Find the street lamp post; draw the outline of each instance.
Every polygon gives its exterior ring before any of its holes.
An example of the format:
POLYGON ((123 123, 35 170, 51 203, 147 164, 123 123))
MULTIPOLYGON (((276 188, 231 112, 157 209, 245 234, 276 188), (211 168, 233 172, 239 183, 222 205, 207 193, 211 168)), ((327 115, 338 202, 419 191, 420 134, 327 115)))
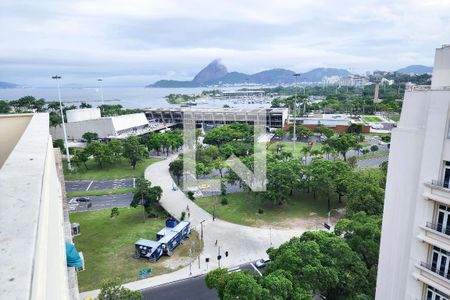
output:
POLYGON ((206 220, 202 220, 200 223, 201 227, 201 240, 203 240, 203 224, 205 221, 206 220))
POLYGON ((104 99, 102 85, 103 80, 102 78, 98 78, 98 81, 100 86, 101 102, 103 106, 104 104, 104 99))
POLYGON ((336 209, 331 209, 328 213, 328 220, 327 220, 329 225, 331 226, 331 221, 330 216, 331 218, 331 212, 334 211, 338 212, 338 210, 336 209))
MULTIPOLYGON (((297 92, 297 88, 295 89, 294 106, 294 113, 293 111, 294 119, 293 137, 293 153, 295 156, 295 152, 296 138, 297 140, 296 133, 296 108, 297 92)), ((297 84, 298 86, 298 77, 302 74, 298 73, 294 73, 293 75, 295 78, 297 84)))
POLYGON ((52 79, 55 79, 57 83, 58 96, 60 109, 61 119, 63 131, 65 145, 66 155, 68 165, 68 169, 72 172, 72 168, 70 156, 68 145, 66 130, 65 126, 63 110, 62 105, 61 95, 60 88, 59 79, 61 79, 61 76, 57 75, 53 76, 52 75, 52 79))

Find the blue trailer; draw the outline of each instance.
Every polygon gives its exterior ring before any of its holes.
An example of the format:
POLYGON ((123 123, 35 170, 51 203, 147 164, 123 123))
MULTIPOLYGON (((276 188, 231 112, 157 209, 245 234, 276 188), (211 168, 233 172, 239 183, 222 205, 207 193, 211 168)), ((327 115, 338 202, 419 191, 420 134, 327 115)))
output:
POLYGON ((160 242, 152 241, 153 240, 139 239, 135 244, 135 249, 136 257, 140 258, 138 257, 146 258, 152 261, 156 261, 162 256, 163 252, 163 248, 161 243, 160 242))
POLYGON ((161 230, 157 233, 157 240, 162 244, 163 250, 163 254, 171 256, 173 251, 178 245, 182 243, 183 240, 187 238, 190 233, 190 222, 186 221, 182 221, 177 224, 175 220, 166 220, 166 227, 161 230))
POLYGON ((173 219, 166 220, 166 226, 157 233, 156 236, 157 241, 141 239, 135 243, 136 253, 136 257, 141 257, 146 258, 152 261, 157 261, 162 255, 166 255, 171 256, 174 249, 186 239, 191 232, 190 226, 190 222, 186 221, 182 221, 177 224, 177 221, 173 219))

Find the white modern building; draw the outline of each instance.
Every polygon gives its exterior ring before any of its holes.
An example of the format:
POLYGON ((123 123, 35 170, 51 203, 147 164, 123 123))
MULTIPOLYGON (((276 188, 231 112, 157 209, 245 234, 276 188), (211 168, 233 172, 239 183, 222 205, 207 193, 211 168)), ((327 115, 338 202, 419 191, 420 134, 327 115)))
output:
POLYGON ((66 252, 66 243, 72 242, 67 211, 64 204, 64 186, 59 148, 54 151, 49 130, 49 115, 43 114, 0 115, 0 269, 0 299, 50 299, 55 300, 78 299, 78 287, 74 267, 67 267, 66 252))
MULTIPOLYGON (((101 117, 99 108, 88 108, 86 109, 80 109, 68 110, 66 113, 67 118, 66 129, 68 140, 75 141, 81 141, 84 133, 89 132, 97 133, 99 138, 103 139, 112 138, 120 139, 133 135, 139 135, 144 134, 154 129, 147 119, 144 113, 138 113, 107 117, 101 117)), ((55 127, 51 127, 51 133, 54 139, 64 139, 63 132, 61 125, 55 127)))
POLYGON ((418 86, 406 92, 400 121, 397 128, 393 130, 387 179, 376 294, 376 300, 446 300, 450 299, 450 129, 450 44, 436 50, 435 61, 431 86, 418 86))

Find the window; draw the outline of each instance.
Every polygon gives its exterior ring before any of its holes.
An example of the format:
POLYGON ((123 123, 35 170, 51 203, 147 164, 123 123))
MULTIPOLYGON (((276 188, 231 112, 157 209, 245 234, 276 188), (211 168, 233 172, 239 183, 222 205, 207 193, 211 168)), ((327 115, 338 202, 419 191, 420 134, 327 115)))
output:
POLYGON ((449 188, 450 182, 450 162, 446 161, 444 165, 443 187, 448 188, 449 188))
POLYGON ((447 235, 450 235, 450 207, 443 205, 439 205, 438 211, 437 218, 436 230, 443 233, 447 235))
POLYGON ((426 300, 449 300, 449 296, 448 296, 444 294, 438 290, 432 287, 429 286, 427 287, 426 300))
POLYGON ((433 247, 432 255, 431 270, 432 271, 438 274, 443 277, 450 279, 449 267, 450 265, 450 253, 444 250, 437 247, 433 247))

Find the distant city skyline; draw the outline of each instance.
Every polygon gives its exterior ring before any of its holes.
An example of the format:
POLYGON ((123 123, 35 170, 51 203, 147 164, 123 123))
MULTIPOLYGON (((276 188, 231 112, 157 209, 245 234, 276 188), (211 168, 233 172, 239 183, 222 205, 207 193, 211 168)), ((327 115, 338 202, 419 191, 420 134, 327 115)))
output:
POLYGON ((215 58, 220 58, 230 71, 252 73, 273 68, 284 68, 299 72, 305 72, 318 67, 343 68, 355 73, 363 73, 368 70, 394 70, 413 64, 432 66, 434 49, 450 41, 450 2, 432 0, 368 1, 285 1, 281 2, 247 1, 230 1, 215 3, 208 1, 152 1, 138 0, 133 2, 100 0, 95 2, 84 0, 74 2, 44 1, 26 3, 9 0, 4 0, 0 4, 0 80, 36 86, 52 86, 51 75, 62 74, 65 84, 74 83, 95 87, 97 77, 103 77, 105 86, 123 85, 142 86, 163 79, 190 80, 202 68, 215 58))

